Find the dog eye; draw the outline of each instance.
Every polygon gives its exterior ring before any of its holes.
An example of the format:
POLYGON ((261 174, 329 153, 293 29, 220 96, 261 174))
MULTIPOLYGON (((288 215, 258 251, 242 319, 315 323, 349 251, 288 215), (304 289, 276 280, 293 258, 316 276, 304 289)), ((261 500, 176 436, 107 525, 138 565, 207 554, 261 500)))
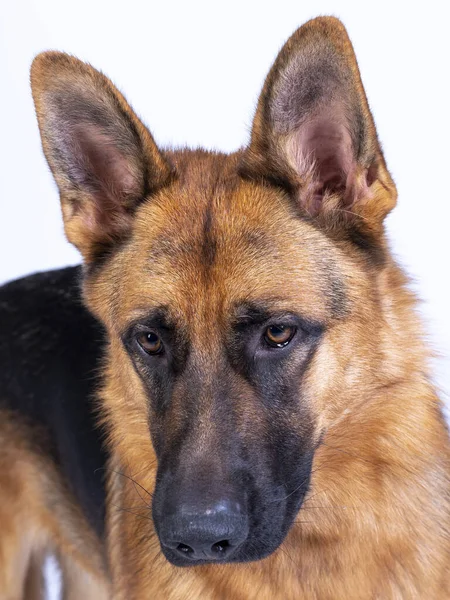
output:
POLYGON ((138 334, 136 338, 138 343, 141 347, 147 354, 152 355, 159 354, 163 348, 163 344, 161 339, 155 332, 151 331, 146 331, 138 334))
POLYGON ((268 327, 265 331, 264 336, 264 340, 269 346, 277 348, 281 348, 287 345, 291 341, 295 334, 296 328, 291 326, 281 325, 273 325, 268 327))

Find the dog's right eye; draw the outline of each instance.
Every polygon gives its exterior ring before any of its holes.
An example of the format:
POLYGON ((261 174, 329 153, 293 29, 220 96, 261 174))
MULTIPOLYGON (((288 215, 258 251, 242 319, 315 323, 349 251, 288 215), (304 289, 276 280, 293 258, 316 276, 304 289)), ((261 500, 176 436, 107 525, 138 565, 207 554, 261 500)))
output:
POLYGON ((137 341, 140 346, 147 354, 152 355, 160 354, 163 349, 163 344, 161 338, 153 331, 147 331, 141 332, 135 337, 137 341))
POLYGON ((266 328, 264 335, 264 339, 266 343, 270 346, 274 348, 281 348, 286 346, 290 343, 296 332, 296 328, 292 326, 282 325, 273 325, 266 328))

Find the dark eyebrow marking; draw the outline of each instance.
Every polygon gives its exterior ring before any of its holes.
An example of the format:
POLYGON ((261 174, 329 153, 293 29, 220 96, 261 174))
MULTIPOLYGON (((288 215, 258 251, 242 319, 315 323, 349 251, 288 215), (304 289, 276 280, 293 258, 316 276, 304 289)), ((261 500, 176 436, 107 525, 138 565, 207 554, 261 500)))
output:
POLYGON ((235 326, 250 324, 255 324, 262 323, 268 320, 273 313, 266 302, 245 302, 239 302, 234 305, 233 315, 233 319, 235 326))
POLYGON ((261 325, 272 319, 276 319, 285 320, 301 326, 303 330, 318 337, 325 329, 325 324, 316 320, 314 320, 299 314, 295 311, 285 310, 280 310, 274 305, 274 301, 262 301, 256 302, 250 302, 246 301, 235 304, 232 327, 237 331, 246 329, 253 326, 261 325))
POLYGON ((139 326, 143 326, 151 328, 165 329, 170 331, 176 329, 176 322, 171 316, 167 307, 165 306, 159 306, 149 310, 147 313, 127 324, 122 334, 122 337, 126 337, 129 332, 134 328, 139 326))

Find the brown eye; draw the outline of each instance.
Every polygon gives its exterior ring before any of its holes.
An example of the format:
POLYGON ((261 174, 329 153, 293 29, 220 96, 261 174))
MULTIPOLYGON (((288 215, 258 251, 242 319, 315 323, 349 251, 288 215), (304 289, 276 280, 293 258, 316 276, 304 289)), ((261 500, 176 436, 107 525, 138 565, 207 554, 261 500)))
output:
POLYGON ((264 337, 265 342, 271 347, 280 348, 286 346, 292 339, 295 333, 296 329, 292 326, 280 325, 274 325, 269 327, 265 330, 264 337))
POLYGON ((136 339, 143 350, 148 354, 153 355, 158 354, 162 351, 163 347, 162 340, 157 334, 152 331, 148 331, 139 333, 136 339))

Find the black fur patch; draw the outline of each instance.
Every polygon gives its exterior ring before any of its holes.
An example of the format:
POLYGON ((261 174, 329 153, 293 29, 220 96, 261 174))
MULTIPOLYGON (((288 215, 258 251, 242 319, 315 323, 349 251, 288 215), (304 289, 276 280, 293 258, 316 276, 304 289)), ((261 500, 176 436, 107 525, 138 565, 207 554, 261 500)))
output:
POLYGON ((50 443, 51 456, 62 472, 66 483, 99 536, 103 536, 105 505, 104 472, 106 452, 102 444, 102 432, 96 427, 93 399, 97 385, 104 340, 103 329, 82 304, 80 293, 81 267, 71 267, 66 269, 36 274, 4 285, 0 290, 0 407, 14 411, 18 418, 43 427, 50 443))

